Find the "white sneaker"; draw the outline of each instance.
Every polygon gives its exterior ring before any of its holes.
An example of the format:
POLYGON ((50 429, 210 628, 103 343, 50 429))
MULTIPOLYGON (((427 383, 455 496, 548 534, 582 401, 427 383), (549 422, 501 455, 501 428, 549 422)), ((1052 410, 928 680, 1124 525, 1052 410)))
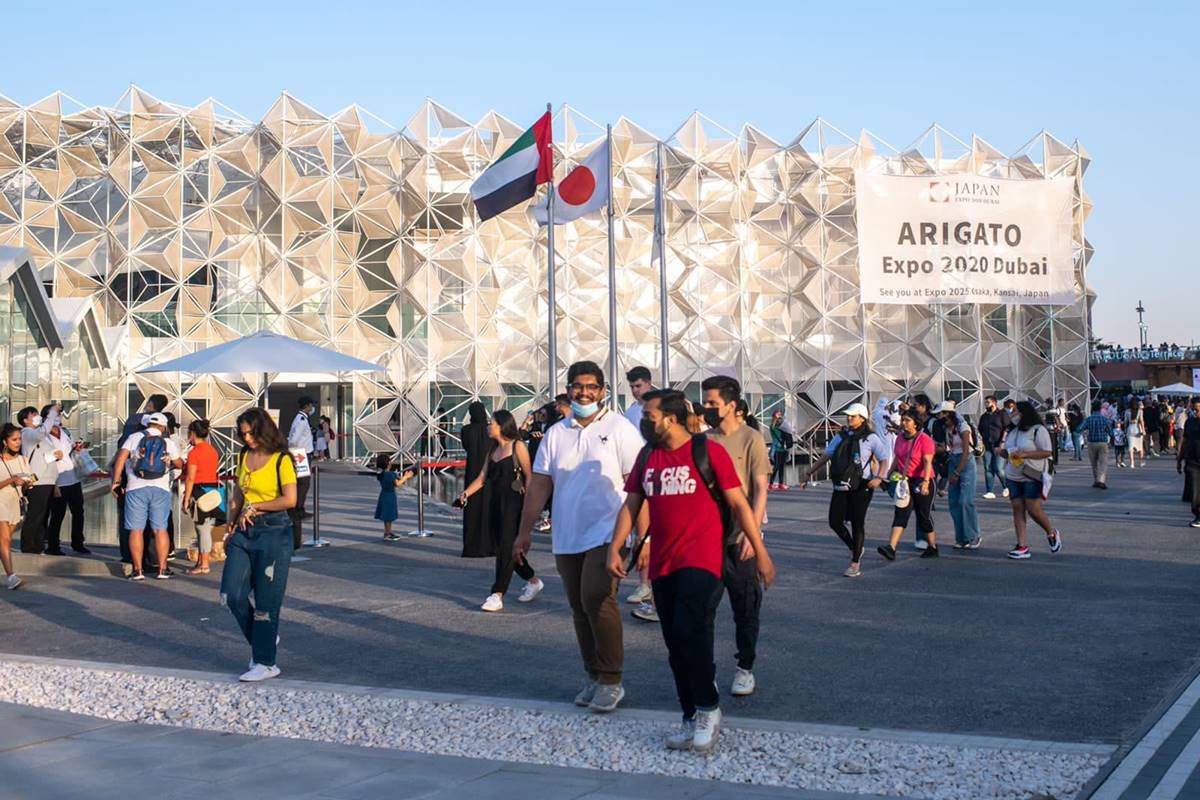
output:
POLYGON ((929 546, 927 540, 916 540, 914 544, 914 549, 921 551, 925 551, 929 546))
POLYGON ((640 604, 648 601, 652 598, 653 594, 651 586, 647 583, 639 584, 637 589, 626 598, 626 602, 632 604, 640 604))
POLYGON ((695 725, 695 731, 693 739, 693 750, 703 753, 711 752, 715 746, 719 734, 722 717, 722 711, 718 708, 711 711, 697 711, 695 725))
POLYGON ((756 685, 756 681, 752 671, 738 667, 735 672, 731 687, 731 694, 734 696, 749 696, 755 691, 756 685))
POLYGON ((492 593, 485 601, 480 608, 486 612, 494 612, 502 610, 503 606, 502 596, 497 593, 492 593))
POLYGON ((670 735, 666 739, 666 748, 674 750, 692 750, 696 727, 695 718, 683 720, 678 731, 670 735))
POLYGON ((526 583, 522 592, 518 599, 519 602, 526 603, 530 602, 538 596, 544 589, 544 582, 540 579, 535 577, 534 579, 526 583))
POLYGON ((276 677, 281 673, 280 669, 276 666, 268 666, 259 664, 255 664, 251 669, 239 677, 239 681, 244 682, 258 682, 276 677))
POLYGON ((1002 497, 1005 498, 1009 498, 1010 496, 1010 492, 1008 488, 1005 488, 1002 493, 1002 497))
POLYGON ((5 582, 5 588, 11 590, 16 590, 23 584, 23 580, 16 574, 13 574, 6 577, 5 582))
POLYGON ((983 494, 982 497, 983 499, 992 500, 996 499, 995 493, 990 491, 983 494))

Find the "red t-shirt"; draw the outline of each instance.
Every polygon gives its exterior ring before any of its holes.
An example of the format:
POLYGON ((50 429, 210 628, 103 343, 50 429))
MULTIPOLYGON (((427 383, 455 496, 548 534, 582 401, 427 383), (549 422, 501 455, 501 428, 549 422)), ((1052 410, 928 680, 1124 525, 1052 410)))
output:
POLYGON ((935 444, 932 438, 925 432, 919 432, 913 440, 906 439, 903 435, 899 435, 895 441, 892 468, 898 471, 906 471, 906 477, 924 478, 923 460, 925 455, 935 455, 935 444))
POLYGON ((218 464, 219 460, 217 452, 211 444, 202 441, 195 444, 189 452, 187 462, 189 468, 193 465, 197 467, 195 479, 195 484, 218 484, 218 464))
MULTIPOLYGON (((720 578, 723 564, 723 531, 719 509, 700 477, 692 456, 691 440, 675 450, 656 448, 650 455, 643 473, 630 473, 625 488, 626 492, 642 494, 649 505, 650 528, 652 539, 649 572, 651 580, 690 567, 703 569, 720 578)), ((707 449, 718 487, 722 489, 737 489, 741 484, 732 460, 723 446, 708 440, 707 449)))

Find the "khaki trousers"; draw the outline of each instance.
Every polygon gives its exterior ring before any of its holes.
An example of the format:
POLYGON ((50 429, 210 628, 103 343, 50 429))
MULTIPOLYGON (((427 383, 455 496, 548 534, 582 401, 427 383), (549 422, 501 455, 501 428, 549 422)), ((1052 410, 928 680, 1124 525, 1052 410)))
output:
POLYGON ((562 579, 566 595, 572 610, 576 635, 583 663, 591 680, 604 684, 621 683, 623 666, 623 633, 620 609, 616 599, 618 584, 607 572, 607 561, 609 546, 606 544, 581 553, 555 555, 557 570, 562 579))
POLYGON ((1095 482, 1106 483, 1108 456, 1108 444, 1105 442, 1088 442, 1088 449, 1089 460, 1093 473, 1095 482))

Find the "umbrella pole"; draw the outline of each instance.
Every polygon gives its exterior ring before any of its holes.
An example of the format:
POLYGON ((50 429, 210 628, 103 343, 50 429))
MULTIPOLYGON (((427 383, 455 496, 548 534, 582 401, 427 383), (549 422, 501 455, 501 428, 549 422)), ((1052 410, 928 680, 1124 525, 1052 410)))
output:
POLYGON ((264 372, 262 375, 262 387, 260 407, 265 410, 268 406, 268 382, 269 378, 268 373, 264 372))

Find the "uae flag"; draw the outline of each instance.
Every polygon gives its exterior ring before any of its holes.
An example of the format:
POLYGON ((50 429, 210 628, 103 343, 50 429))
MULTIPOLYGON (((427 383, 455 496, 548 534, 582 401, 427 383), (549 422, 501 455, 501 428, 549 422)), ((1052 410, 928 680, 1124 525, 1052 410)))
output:
MULTIPOLYGON (((557 186, 554 203, 554 224, 562 224, 570 222, 599 209, 607 203, 611 170, 609 145, 607 140, 578 164, 557 186)), ((534 207, 534 215, 539 224, 544 225, 548 223, 547 201, 543 200, 534 207)))
POLYGON ((523 133, 503 154, 482 173, 469 188, 480 223, 534 197, 538 185, 552 181, 553 169, 551 116, 548 110, 534 125, 523 133))

